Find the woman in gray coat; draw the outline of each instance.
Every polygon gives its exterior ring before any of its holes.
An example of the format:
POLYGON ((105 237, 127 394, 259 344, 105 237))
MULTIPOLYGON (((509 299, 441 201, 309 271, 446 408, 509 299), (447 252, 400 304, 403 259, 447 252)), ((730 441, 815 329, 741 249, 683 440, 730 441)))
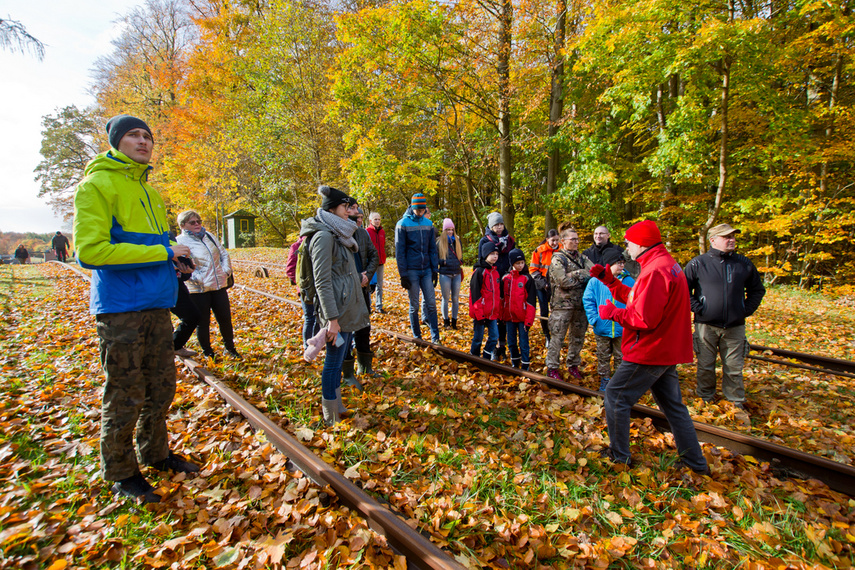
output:
POLYGON ((338 422, 341 415, 348 411, 343 405, 341 397, 341 379, 343 362, 350 350, 353 332, 368 326, 369 322, 368 310, 363 298, 361 276, 357 269, 353 253, 359 250, 354 234, 359 226, 348 218, 348 207, 354 202, 349 196, 337 189, 327 186, 321 186, 318 191, 323 198, 321 206, 314 217, 303 220, 300 235, 306 236, 314 283, 314 291, 309 292, 313 299, 320 326, 327 328, 326 341, 326 355, 322 374, 323 418, 328 426, 338 422))

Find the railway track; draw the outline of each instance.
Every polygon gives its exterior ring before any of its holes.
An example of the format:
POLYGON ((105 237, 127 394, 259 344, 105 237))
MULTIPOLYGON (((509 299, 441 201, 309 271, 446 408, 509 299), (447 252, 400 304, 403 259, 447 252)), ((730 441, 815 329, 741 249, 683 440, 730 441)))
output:
MULTIPOLYGON (((401 522, 399 517, 365 494, 337 472, 281 430, 260 412, 240 400, 238 396, 201 366, 191 361, 185 361, 194 373, 213 387, 257 429, 263 429, 268 435, 268 439, 302 471, 318 483, 330 486, 345 504, 362 514, 375 530, 386 536, 390 544, 399 552, 406 555, 411 566, 419 568, 456 568, 460 566, 423 536, 415 532, 405 523, 398 529, 394 528, 394 521, 401 522), (312 465, 312 457, 320 463, 312 465), (284 438, 276 434, 276 430, 280 431, 284 438)), ((823 481, 834 489, 853 496, 853 470, 847 466, 764 441, 698 422, 696 426, 701 439, 769 462, 779 473, 794 477, 813 477, 823 481)), ((388 335, 421 348, 428 348, 449 359, 474 365, 491 373, 527 378, 566 392, 591 397, 599 394, 583 387, 553 380, 535 373, 522 371, 472 356, 449 347, 434 345, 394 331, 375 328, 376 332, 388 335)), ((636 417, 649 418, 659 429, 667 429, 667 423, 657 409, 637 405, 633 412, 636 417)), ((237 283, 237 288, 298 307, 297 302, 237 283)))
MULTIPOLYGON (((773 364, 828 374, 850 378, 855 378, 855 362, 826 356, 753 344, 748 345, 751 350, 761 354, 749 354, 747 358, 773 364), (776 356, 780 358, 771 358, 767 355, 776 356)), ((256 266, 256 268, 274 267, 284 270, 286 264, 238 260, 232 260, 242 264, 248 264, 256 266)), ((469 297, 461 294, 461 304, 465 298, 468 302, 469 297)), ((539 315, 536 317, 541 320, 547 320, 539 315)), ((265 278, 270 274, 265 270, 265 278)), ((391 293, 400 294, 396 290, 391 293)))
MULTIPOLYGON (((277 425, 207 369, 191 358, 176 357, 198 378, 214 389, 222 399, 244 417, 255 430, 262 431, 274 447, 289 459, 293 466, 319 485, 328 486, 335 492, 341 502, 364 517, 372 529, 384 536, 393 549, 407 558, 408 567, 427 570, 464 570, 463 566, 445 553, 427 538, 416 531, 406 521, 363 491, 277 425)), ((56 262, 74 273, 89 282, 91 278, 76 267, 56 262)))
MULTIPOLYGON (((695 422, 695 428, 701 441, 724 447, 739 454, 748 455, 767 462, 784 476, 805 479, 814 478, 824 482, 831 488, 855 497, 855 467, 850 466, 796 450, 763 439, 741 434, 700 422, 695 422)), ((463 363, 470 363, 485 371, 517 377, 524 377, 566 392, 586 397, 602 397, 600 393, 578 385, 553 379, 535 372, 524 371, 444 346, 431 343, 399 332, 373 327, 372 332, 388 335, 419 346, 431 348, 445 357, 463 363)), ((632 416, 643 419, 649 418, 660 431, 670 431, 670 427, 663 413, 659 409, 637 404, 632 409, 632 416)), ((298 307, 299 303, 283 297, 242 285, 236 285, 250 292, 298 307)))

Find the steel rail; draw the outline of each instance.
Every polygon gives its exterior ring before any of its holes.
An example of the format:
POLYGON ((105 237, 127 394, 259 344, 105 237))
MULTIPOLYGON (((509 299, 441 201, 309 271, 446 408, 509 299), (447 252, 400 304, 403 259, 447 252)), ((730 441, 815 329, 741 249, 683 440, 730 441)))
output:
POLYGON ((821 367, 820 370, 828 370, 847 373, 855 378, 855 362, 836 358, 793 351, 783 349, 750 344, 750 349, 759 352, 771 352, 773 355, 798 360, 805 363, 821 367))
MULTIPOLYGON (((823 482, 835 490, 855 497, 855 467, 813 455, 759 438, 742 434, 701 422, 693 421, 699 440, 724 447, 734 452, 751 456, 770 463, 772 467, 786 476, 804 479, 814 478, 823 482)), ((565 391, 588 397, 603 397, 602 393, 574 384, 550 378, 535 372, 525 371, 485 359, 441 345, 437 345, 402 333, 380 328, 373 328, 374 332, 388 335, 424 348, 430 348, 448 358, 472 364, 485 371, 526 378, 565 391)), ((631 412, 632 417, 649 418, 659 431, 670 431, 670 425, 661 410, 636 403, 631 412)), ((299 307, 298 303, 280 296, 241 285, 246 290, 299 307)))
MULTIPOLYGON (((235 409, 257 430, 263 431, 268 440, 304 474, 320 486, 329 485, 344 504, 364 517, 375 532, 384 536, 392 548, 406 557, 409 567, 421 569, 454 570, 464 570, 464 567, 424 536, 413 529, 401 517, 385 507, 355 485, 274 423, 265 415, 235 392, 209 371, 190 358, 176 357, 195 375, 210 386, 231 406, 235 409)), ((76 268, 60 263, 64 267, 76 273, 89 282, 89 277, 76 268)), ((235 286, 258 293, 265 293, 240 285, 235 286)))
POLYGON ((231 406, 244 416, 255 429, 263 431, 268 440, 302 472, 319 485, 329 485, 345 505, 354 510, 366 519, 373 530, 384 536, 392 548, 405 556, 409 564, 416 568, 433 569, 464 570, 462 566, 428 539, 409 526, 404 520, 363 491, 264 415, 205 368, 189 358, 180 358, 188 369, 215 390, 231 406))

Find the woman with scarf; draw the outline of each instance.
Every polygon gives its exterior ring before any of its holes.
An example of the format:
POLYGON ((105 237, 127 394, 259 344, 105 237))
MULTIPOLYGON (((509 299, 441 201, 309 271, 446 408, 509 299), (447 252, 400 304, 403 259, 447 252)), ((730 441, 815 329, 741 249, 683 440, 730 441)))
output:
POLYGON ((344 407, 341 397, 341 383, 343 363, 350 350, 353 333, 368 326, 369 322, 368 309, 362 294, 362 280, 353 255, 360 250, 354 235, 359 225, 348 218, 348 208, 354 201, 344 192, 328 186, 320 186, 318 191, 322 198, 322 204, 314 217, 303 220, 300 233, 308 242, 309 258, 311 262, 314 290, 308 293, 314 297, 317 318, 321 327, 326 327, 326 354, 321 378, 323 419, 326 425, 331 426, 338 422, 343 414, 350 412, 344 407))
POLYGON ((232 274, 229 254, 216 237, 206 230, 198 213, 192 210, 188 210, 179 214, 177 220, 182 232, 176 239, 178 243, 189 247, 195 267, 186 284, 192 300, 199 312, 199 320, 196 331, 199 344, 205 357, 210 358, 216 357, 211 345, 210 334, 210 318, 212 310, 217 321, 227 354, 234 358, 241 358, 235 347, 229 298, 227 288, 228 277, 232 274))
POLYGON ((448 328, 457 329, 460 288, 462 279, 462 248, 460 240, 456 233, 454 224, 450 218, 444 218, 443 223, 443 231, 437 240, 437 247, 439 258, 439 280, 442 296, 442 310, 444 327, 448 328), (451 313, 449 316, 449 303, 451 303, 451 313))

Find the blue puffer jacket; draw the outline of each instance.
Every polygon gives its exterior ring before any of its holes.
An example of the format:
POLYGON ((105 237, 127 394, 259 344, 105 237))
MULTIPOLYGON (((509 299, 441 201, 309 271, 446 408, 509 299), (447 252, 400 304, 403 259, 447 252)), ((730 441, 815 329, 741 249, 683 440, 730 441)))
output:
MULTIPOLYGON (((625 308, 625 304, 614 300, 609 288, 598 279, 590 279, 583 295, 583 305, 588 321, 592 326, 596 335, 605 337, 614 338, 622 337, 623 330, 621 325, 611 320, 605 320, 599 317, 598 307, 611 301, 617 308, 625 308)), ((633 287, 635 280, 624 270, 617 278, 628 287, 633 287)))
POLYGON ((409 271, 423 271, 428 268, 433 273, 438 273, 439 262, 436 241, 436 231, 431 221, 423 216, 416 216, 410 206, 396 226, 395 231, 395 244, 396 258, 399 274, 403 276, 409 271))

